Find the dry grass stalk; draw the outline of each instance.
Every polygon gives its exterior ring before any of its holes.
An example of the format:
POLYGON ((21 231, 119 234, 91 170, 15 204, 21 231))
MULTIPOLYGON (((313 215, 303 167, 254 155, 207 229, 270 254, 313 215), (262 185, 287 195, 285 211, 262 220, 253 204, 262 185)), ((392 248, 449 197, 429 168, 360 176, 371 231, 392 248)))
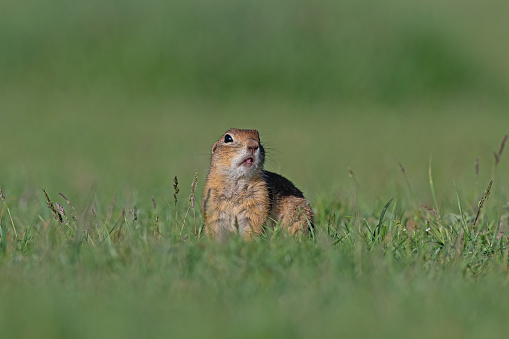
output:
POLYGON ((488 198, 490 194, 493 182, 493 180, 490 180, 490 182, 487 188, 478 204, 478 208, 475 220, 474 221, 473 226, 475 226, 476 225, 485 203, 488 198))
POLYGON ((198 170, 196 170, 193 179, 191 186, 191 191, 188 202, 188 206, 183 220, 180 232, 180 237, 182 237, 184 227, 186 223, 189 212, 189 211, 192 207, 193 210, 194 222, 194 232, 195 236, 197 234, 196 223, 196 219, 195 202, 196 198, 195 194, 198 178, 198 170))
POLYGON ((176 175, 174 178, 174 182, 173 186, 174 190, 174 203, 176 207, 178 200, 178 194, 180 190, 178 186, 178 179, 176 175))
POLYGON ((443 225, 440 215, 438 213, 435 208, 430 207, 424 204, 421 204, 421 208, 422 207, 435 217, 437 221, 438 221, 440 225, 443 225))
POLYGON ((49 197, 45 189, 42 189, 43 192, 45 196, 47 202, 46 204, 53 214, 53 215, 58 222, 63 223, 63 219, 61 214, 57 211, 53 203, 49 197))
POLYGON ((196 216, 195 203, 196 197, 196 193, 195 195, 196 190, 199 172, 200 171, 196 170, 191 187, 191 192, 189 200, 190 205, 193 210, 194 230, 194 234, 197 235, 196 216))
POLYGON ((67 203, 71 208, 72 209, 71 213, 71 217, 75 224, 77 222, 75 210, 74 206, 70 203, 69 199, 62 193, 59 193, 60 196, 65 199, 67 203))
POLYGON ((505 144, 509 136, 507 135, 506 134, 502 141, 498 152, 494 152, 495 160, 495 166, 498 166, 498 164, 500 160, 501 156, 505 146, 505 144))
POLYGON ((92 215, 94 219, 96 229, 98 229, 99 228, 97 216, 96 212, 94 207, 92 206, 90 210, 92 215))
POLYGON ((138 211, 136 206, 133 206, 133 208, 129 210, 129 214, 131 215, 132 219, 132 221, 133 223, 138 220, 138 211))
POLYGON ((14 224, 10 210, 6 202, 6 199, 4 194, 0 186, 0 197, 2 200, 6 208, 9 215, 10 220, 13 228, 14 233, 16 237, 18 236, 17 231, 14 224))
POLYGON ((65 218, 65 223, 68 224, 69 224, 69 220, 66 215, 65 211, 63 207, 60 203, 56 202, 57 208, 63 218, 64 220, 65 218))
POLYGON ((196 198, 195 193, 197 185, 198 175, 198 170, 196 170, 191 186, 191 192, 189 200, 189 202, 192 208, 196 207, 195 206, 195 202, 196 198))

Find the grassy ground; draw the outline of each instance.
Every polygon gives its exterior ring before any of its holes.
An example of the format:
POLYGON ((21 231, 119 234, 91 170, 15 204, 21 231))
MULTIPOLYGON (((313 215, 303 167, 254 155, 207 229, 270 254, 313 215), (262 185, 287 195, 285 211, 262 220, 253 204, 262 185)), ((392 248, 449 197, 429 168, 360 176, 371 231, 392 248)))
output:
POLYGON ((503 43, 508 5, 498 1, 407 4, 396 1, 214 1, 152 1, 119 1, 55 2, 49 3, 4 1, 0 6, 0 180, 3 198, 0 202, 0 328, 5 338, 167 337, 172 335, 202 337, 374 337, 502 337, 507 331, 509 161, 500 143, 508 132, 509 47, 503 43), (213 142, 229 127, 258 128, 268 153, 267 168, 291 179, 302 189, 316 213, 315 236, 299 242, 272 231, 249 244, 236 238, 224 244, 214 244, 198 234, 201 227, 200 198, 213 142), (48 208, 43 187, 62 221, 48 208), (180 190, 175 201, 173 184, 177 175, 180 190), (489 197, 482 199, 492 179, 489 197), (196 190, 191 189, 197 169, 196 190))

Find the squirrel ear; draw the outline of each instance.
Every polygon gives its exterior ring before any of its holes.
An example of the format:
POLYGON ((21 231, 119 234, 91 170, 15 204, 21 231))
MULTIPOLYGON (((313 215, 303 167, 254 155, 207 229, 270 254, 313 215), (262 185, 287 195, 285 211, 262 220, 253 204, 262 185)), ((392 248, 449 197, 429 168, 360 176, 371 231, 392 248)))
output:
POLYGON ((214 144, 212 148, 212 153, 213 155, 215 151, 217 146, 217 142, 215 143, 214 144))

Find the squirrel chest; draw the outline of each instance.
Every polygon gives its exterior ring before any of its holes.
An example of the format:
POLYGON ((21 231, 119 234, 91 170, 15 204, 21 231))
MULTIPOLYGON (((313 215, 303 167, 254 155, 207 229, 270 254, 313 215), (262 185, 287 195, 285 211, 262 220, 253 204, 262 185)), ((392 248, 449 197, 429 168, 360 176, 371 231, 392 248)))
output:
POLYGON ((204 213, 209 224, 213 224, 218 236, 222 236, 228 233, 238 233, 244 237, 253 232, 253 224, 263 222, 264 216, 268 215, 270 203, 267 188, 263 180, 253 181, 240 180, 238 181, 217 183, 206 186, 207 191, 206 204, 204 204, 204 213))

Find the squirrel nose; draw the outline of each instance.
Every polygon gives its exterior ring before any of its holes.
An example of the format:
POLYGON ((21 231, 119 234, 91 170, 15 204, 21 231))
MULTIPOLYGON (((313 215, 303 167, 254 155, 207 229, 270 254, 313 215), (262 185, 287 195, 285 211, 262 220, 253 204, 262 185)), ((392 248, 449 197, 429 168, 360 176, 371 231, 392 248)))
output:
POLYGON ((254 153, 259 147, 259 142, 253 139, 248 139, 247 144, 247 149, 252 153, 254 153))

